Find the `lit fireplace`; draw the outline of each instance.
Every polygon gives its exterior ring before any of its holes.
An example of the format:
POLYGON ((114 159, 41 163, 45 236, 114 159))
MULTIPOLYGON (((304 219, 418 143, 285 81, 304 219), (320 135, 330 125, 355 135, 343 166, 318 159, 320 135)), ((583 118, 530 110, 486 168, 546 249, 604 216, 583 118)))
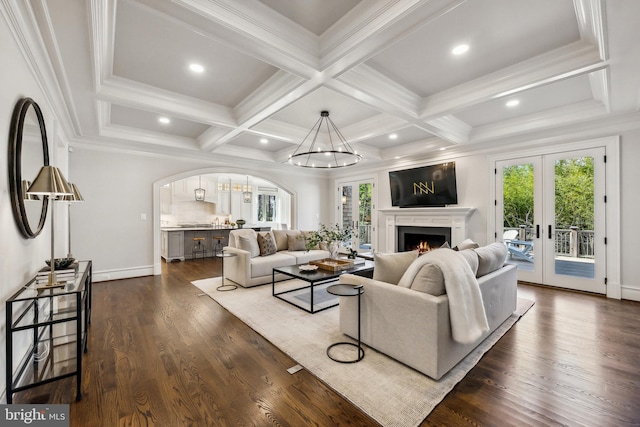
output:
POLYGON ((446 243, 451 243, 451 228, 447 227, 427 227, 405 226, 396 226, 397 240, 397 252, 418 250, 420 254, 424 253, 430 250, 439 248, 446 243))

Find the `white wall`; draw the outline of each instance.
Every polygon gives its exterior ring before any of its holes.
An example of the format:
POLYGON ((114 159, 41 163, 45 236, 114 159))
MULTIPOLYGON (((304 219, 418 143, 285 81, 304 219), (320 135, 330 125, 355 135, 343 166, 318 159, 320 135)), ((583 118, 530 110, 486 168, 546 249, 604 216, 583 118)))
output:
POLYGON ((178 177, 202 173, 231 172, 263 177, 292 192, 296 208, 292 226, 303 229, 315 229, 318 223, 326 221, 330 208, 327 204, 330 180, 284 166, 247 170, 241 166, 235 167, 227 162, 217 164, 210 161, 153 156, 135 155, 127 153, 100 151, 75 146, 70 156, 70 174, 83 195, 85 202, 72 206, 72 247, 75 258, 94 260, 94 277, 97 281, 124 277, 132 277, 152 273, 154 264, 159 262, 159 254, 154 254, 154 210, 153 187, 154 183, 172 182, 178 177), (142 214, 146 215, 146 220, 141 219, 142 214))
POLYGON ((620 154, 621 160, 620 172, 621 180, 621 192, 620 196, 621 202, 620 222, 621 232, 621 274, 622 298, 640 301, 640 253, 638 246, 638 240, 640 236, 640 193, 638 189, 640 185, 640 130, 622 133, 620 154))
MULTIPOLYGON (((8 143, 12 113, 17 101, 22 98, 29 97, 35 100, 41 107, 49 136, 50 163, 61 168, 64 174, 66 164, 65 149, 55 148, 58 139, 55 135, 56 121, 51 107, 33 75, 4 18, 0 16, 0 50, 3 64, 0 68, 0 150, 3 154, 0 158, 0 189, 3 198, 0 204, 0 266, 0 298, 4 301, 12 295, 44 265, 45 259, 50 259, 50 218, 49 214, 43 232, 36 239, 25 239, 19 232, 14 219, 10 203, 8 175, 8 143)), ((57 205, 59 215, 56 215, 56 256, 64 256, 66 252, 66 212, 57 205)), ((2 304, 0 319, 0 366, 6 366, 5 341, 5 304, 2 304)), ((24 353, 27 345, 21 340, 17 340, 14 354, 20 358, 24 353)), ((0 383, 3 397, 5 390, 5 369, 0 370, 0 383)), ((22 178, 32 180, 35 176, 22 178)))

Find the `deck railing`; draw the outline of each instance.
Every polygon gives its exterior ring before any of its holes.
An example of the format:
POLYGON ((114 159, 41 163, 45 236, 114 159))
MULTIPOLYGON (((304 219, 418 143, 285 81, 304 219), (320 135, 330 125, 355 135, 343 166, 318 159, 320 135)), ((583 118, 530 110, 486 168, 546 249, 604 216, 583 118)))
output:
MULTIPOLYGON (((555 255, 582 258, 594 258, 594 230, 579 230, 576 226, 569 229, 555 229, 555 255)), ((531 227, 523 227, 516 228, 505 228, 504 231, 511 230, 515 230, 519 231, 518 240, 532 241, 535 236, 535 230, 531 227)))

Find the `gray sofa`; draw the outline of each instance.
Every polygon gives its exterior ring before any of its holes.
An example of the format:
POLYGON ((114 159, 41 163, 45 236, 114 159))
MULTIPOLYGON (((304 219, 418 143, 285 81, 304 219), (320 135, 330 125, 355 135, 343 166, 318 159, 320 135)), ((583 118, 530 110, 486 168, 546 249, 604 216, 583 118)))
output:
MULTIPOLYGON (((422 274, 417 274, 412 286, 407 287, 375 279, 390 274, 382 272, 370 279, 347 274, 340 277, 340 283, 364 286, 361 305, 361 338, 363 343, 437 380, 457 364, 512 314, 516 310, 517 292, 516 266, 505 265, 506 247, 498 242, 485 247, 461 251, 477 278, 490 330, 470 344, 460 344, 452 339, 448 298, 437 282, 443 280, 436 268, 423 260, 422 274)), ((357 297, 340 297, 340 327, 342 332, 352 337, 357 337, 357 297)), ((376 263, 376 270, 380 267, 384 268, 385 262, 376 263)), ((400 271, 409 271, 408 266, 401 266, 400 271)))
MULTIPOLYGON (((229 237, 229 244, 224 248, 225 252, 236 254, 236 256, 223 258, 225 279, 226 278, 244 287, 251 287, 271 282, 273 268, 306 263, 329 257, 329 251, 317 248, 307 251, 304 245, 307 232, 296 230, 274 230, 267 232, 257 232, 252 229, 231 230, 229 237), (265 250, 265 241, 272 241, 276 247, 265 250)), ((275 281, 285 280, 291 277, 280 274, 275 274, 275 281)))

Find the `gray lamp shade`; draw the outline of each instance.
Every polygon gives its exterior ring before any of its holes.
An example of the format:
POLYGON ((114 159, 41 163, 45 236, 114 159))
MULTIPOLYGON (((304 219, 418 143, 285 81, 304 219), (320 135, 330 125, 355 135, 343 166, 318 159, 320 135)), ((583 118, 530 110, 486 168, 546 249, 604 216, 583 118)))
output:
POLYGON ((27 191, 27 194, 31 194, 51 196, 73 195, 73 190, 63 175, 57 167, 48 165, 42 167, 37 176, 27 191))

